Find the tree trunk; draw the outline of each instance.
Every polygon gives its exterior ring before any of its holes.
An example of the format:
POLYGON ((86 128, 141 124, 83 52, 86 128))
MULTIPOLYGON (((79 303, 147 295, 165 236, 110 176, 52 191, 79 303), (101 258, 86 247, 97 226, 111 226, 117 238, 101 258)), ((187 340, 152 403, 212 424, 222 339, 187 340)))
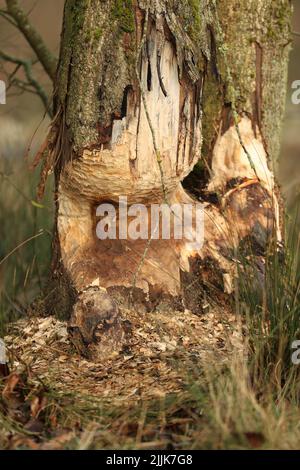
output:
POLYGON ((278 191, 272 169, 280 150, 280 131, 284 111, 290 32, 291 5, 289 0, 101 0, 66 0, 61 50, 54 99, 55 117, 50 138, 50 152, 44 167, 42 182, 51 168, 55 168, 57 213, 53 263, 53 282, 47 298, 56 314, 70 317, 70 327, 74 340, 85 348, 99 336, 104 349, 118 346, 126 332, 119 319, 118 306, 127 303, 129 298, 137 305, 145 304, 150 309, 163 302, 176 307, 201 310, 204 292, 210 288, 216 296, 233 292, 236 273, 236 257, 239 252, 255 257, 260 270, 265 247, 271 236, 281 241, 281 226, 278 191), (142 202, 148 209, 141 217, 142 224, 151 221, 151 204, 156 203, 165 205, 204 202, 204 245, 196 249, 189 238, 136 240, 120 236, 115 240, 98 240, 96 208, 103 202, 115 204, 118 221, 120 196, 127 197, 128 205, 142 202))

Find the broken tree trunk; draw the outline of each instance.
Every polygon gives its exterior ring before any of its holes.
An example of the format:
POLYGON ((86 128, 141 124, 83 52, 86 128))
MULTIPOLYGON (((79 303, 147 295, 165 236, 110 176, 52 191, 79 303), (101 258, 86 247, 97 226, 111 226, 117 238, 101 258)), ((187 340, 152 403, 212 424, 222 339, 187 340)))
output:
POLYGON ((204 288, 208 286, 229 294, 233 291, 237 253, 241 250, 258 258, 262 256, 270 236, 281 240, 281 223, 277 188, 271 166, 279 154, 280 131, 284 109, 289 45, 291 6, 289 0, 210 0, 92 0, 88 1, 66 0, 60 57, 54 99, 55 117, 50 138, 50 150, 42 175, 42 183, 51 167, 56 171, 57 213, 53 265, 53 282, 47 298, 52 310, 61 316, 68 316, 73 334, 85 347, 96 339, 96 329, 103 339, 108 330, 107 344, 116 348, 124 329, 119 322, 117 304, 131 300, 153 307, 160 301, 182 308, 201 309, 204 288), (201 200, 204 204, 204 245, 197 249, 187 238, 138 240, 118 236, 116 240, 97 238, 97 207, 102 203, 115 204, 117 219, 119 197, 126 197, 128 205, 142 203, 148 210, 139 218, 142 225, 151 220, 151 204, 195 204, 201 200))

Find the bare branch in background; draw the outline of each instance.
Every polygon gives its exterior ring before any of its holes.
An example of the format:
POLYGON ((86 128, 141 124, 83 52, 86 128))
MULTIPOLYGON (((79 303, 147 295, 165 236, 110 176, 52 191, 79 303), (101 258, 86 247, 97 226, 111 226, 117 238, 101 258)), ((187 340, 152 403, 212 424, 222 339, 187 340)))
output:
POLYGON ((2 17, 8 22, 15 27, 17 27, 17 25, 15 21, 10 17, 7 11, 1 9, 0 12, 0 16, 2 17))
POLYGON ((5 61, 16 64, 16 67, 13 72, 9 75, 9 79, 8 88, 10 88, 13 84, 23 91, 27 91, 34 92, 38 95, 47 111, 50 116, 52 116, 51 110, 49 106, 47 94, 41 84, 35 79, 33 75, 32 68, 33 62, 30 60, 20 59, 13 56, 7 54, 0 50, 0 57, 5 61), (20 67, 23 67, 27 81, 28 82, 15 78, 15 74, 16 74, 20 67))
POLYGON ((25 12, 21 9, 19 5, 18 0, 6 0, 7 12, 2 12, 4 17, 7 19, 7 13, 15 23, 16 27, 21 31, 25 38, 32 48, 40 62, 47 74, 50 78, 53 83, 55 77, 57 62, 56 58, 51 52, 46 45, 43 39, 30 22, 25 12))

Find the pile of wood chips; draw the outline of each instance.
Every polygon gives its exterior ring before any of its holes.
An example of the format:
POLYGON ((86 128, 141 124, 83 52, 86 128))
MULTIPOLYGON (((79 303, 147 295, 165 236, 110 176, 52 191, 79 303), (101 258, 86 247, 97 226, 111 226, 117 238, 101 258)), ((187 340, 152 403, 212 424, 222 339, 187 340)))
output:
POLYGON ((21 320, 11 325, 5 340, 11 363, 11 369, 16 371, 28 368, 42 380, 53 382, 58 390, 69 389, 76 392, 100 396, 108 400, 120 402, 141 398, 145 399, 162 397, 169 393, 180 392, 186 382, 187 372, 197 368, 205 361, 226 361, 237 348, 242 348, 242 327, 240 321, 231 313, 222 309, 199 316, 188 311, 182 312, 164 312, 142 313, 126 310, 121 311, 123 319, 130 321, 132 328, 132 335, 123 350, 104 360, 100 357, 87 360, 77 354, 68 338, 67 324, 52 317, 21 320))

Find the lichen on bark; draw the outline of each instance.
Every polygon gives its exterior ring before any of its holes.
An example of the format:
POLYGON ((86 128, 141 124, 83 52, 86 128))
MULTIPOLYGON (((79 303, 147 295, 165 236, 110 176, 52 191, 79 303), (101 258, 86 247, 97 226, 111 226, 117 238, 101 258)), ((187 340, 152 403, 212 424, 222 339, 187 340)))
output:
POLYGON ((289 29, 291 10, 290 0, 219 1, 201 0, 125 0, 108 0, 100 2, 95 0, 67 0, 65 8, 64 33, 58 72, 59 78, 57 90, 58 105, 64 110, 72 151, 79 154, 86 148, 99 144, 99 129, 109 129, 115 115, 119 119, 125 90, 129 86, 136 86, 135 68, 137 47, 141 32, 135 30, 137 8, 143 16, 149 7, 151 21, 155 22, 158 15, 162 14, 174 40, 181 79, 184 68, 193 83, 199 80, 202 74, 205 78, 202 93, 203 119, 203 158, 209 161, 225 107, 229 111, 234 98, 237 112, 251 116, 254 126, 258 124, 271 159, 275 161, 279 153, 280 131, 284 108, 290 33, 289 29), (232 79, 229 83, 227 70, 229 66, 232 79), (221 32, 217 28, 219 20, 221 32), (84 46, 86 54, 81 54, 84 46))
POLYGON ((194 1, 185 1, 183 15, 178 14, 182 5, 177 0, 155 1, 140 0, 134 4, 131 0, 108 0, 101 2, 94 0, 67 0, 65 7, 63 40, 58 71, 57 104, 64 112, 64 121, 69 133, 70 142, 73 152, 80 154, 83 149, 99 144, 99 130, 108 129, 115 115, 119 118, 125 89, 129 86, 137 86, 135 72, 136 55, 138 50, 137 43, 140 39, 141 31, 134 31, 137 11, 143 16, 149 7, 151 22, 156 22, 158 15, 165 15, 166 25, 175 40, 179 68, 181 72, 186 69, 192 82, 196 82, 204 71, 206 61, 209 57, 208 38, 207 34, 208 2, 204 0, 199 5, 194 1), (84 46, 85 54, 81 53, 84 46))
POLYGON ((135 26, 135 20, 132 0, 115 0, 115 4, 113 5, 112 10, 113 15, 117 20, 119 25, 119 29, 124 32, 130 33, 134 32, 135 26))
MULTIPOLYGON (((253 0, 252 2, 235 0, 221 0, 216 3, 216 9, 221 28, 221 35, 218 31, 216 17, 211 26, 217 45, 217 68, 220 75, 223 97, 223 104, 230 104, 234 97, 239 114, 246 113, 252 117, 254 126, 258 125, 264 138, 270 159, 276 160, 279 154, 280 144, 280 131, 282 123, 286 96, 287 66, 289 52, 290 34, 291 4, 290 0, 253 0), (233 81, 228 84, 228 67, 233 81), (258 108, 261 115, 257 120, 257 112, 258 108)), ((217 98, 220 94, 220 88, 217 84, 216 77, 211 76, 212 80, 206 81, 208 90, 204 90, 204 110, 205 120, 204 145, 207 151, 211 148, 211 144, 216 136, 212 129, 217 115, 221 116, 221 111, 215 108, 222 104, 217 98), (215 101, 210 97, 213 89, 217 97, 215 101)))
POLYGON ((113 113, 120 108, 123 98, 123 92, 133 74, 133 61, 128 59, 128 54, 133 54, 134 46, 132 15, 128 14, 131 8, 131 2, 125 2, 128 7, 121 7, 113 1, 100 2, 96 0, 67 0, 65 8, 63 41, 58 72, 59 77, 57 94, 59 106, 63 108, 65 113, 65 122, 70 132, 73 150, 78 153, 84 148, 96 143, 98 138, 98 126, 108 124, 113 113))

